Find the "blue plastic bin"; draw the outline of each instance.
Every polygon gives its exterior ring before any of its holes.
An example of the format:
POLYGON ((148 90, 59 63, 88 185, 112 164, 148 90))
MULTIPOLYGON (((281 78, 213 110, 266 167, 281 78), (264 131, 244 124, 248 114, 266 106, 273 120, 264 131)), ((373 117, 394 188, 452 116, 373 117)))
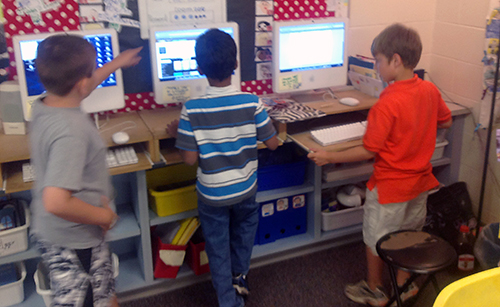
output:
POLYGON ((304 184, 307 159, 307 156, 299 153, 296 147, 292 145, 284 144, 275 151, 271 151, 267 149, 263 149, 259 151, 259 167, 257 171, 258 185, 257 191, 263 191, 288 187, 304 184))

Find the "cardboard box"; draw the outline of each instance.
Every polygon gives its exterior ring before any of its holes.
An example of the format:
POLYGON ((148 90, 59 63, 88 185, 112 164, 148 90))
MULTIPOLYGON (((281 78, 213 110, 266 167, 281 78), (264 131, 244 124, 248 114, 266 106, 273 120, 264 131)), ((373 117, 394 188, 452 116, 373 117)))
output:
POLYGON ((152 241, 153 245, 154 269, 154 278, 176 278, 179 270, 183 263, 186 252, 187 245, 179 245, 167 244, 163 243, 159 237, 153 235, 152 241))
POLYGON ((201 242, 195 243, 193 241, 189 241, 187 251, 186 258, 186 262, 196 275, 201 275, 210 272, 208 261, 208 257, 205 250, 205 242, 201 242))

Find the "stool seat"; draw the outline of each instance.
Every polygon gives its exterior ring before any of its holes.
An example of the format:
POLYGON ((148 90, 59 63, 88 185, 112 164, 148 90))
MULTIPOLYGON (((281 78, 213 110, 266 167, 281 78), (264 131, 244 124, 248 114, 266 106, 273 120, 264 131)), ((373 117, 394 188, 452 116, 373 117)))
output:
POLYGON ((430 278, 433 282, 437 292, 439 292, 439 288, 435 279, 434 273, 446 268, 455 262, 457 257, 456 251, 448 242, 441 238, 423 231, 409 230, 401 230, 395 232, 389 233, 380 238, 377 242, 376 247, 377 252, 380 258, 389 265, 391 280, 395 295, 389 301, 386 306, 389 306, 393 301, 397 301, 397 305, 401 307, 400 293, 404 292, 419 274, 430 274, 422 289, 430 278), (396 273, 397 269, 410 272, 411 276, 402 287, 398 287, 396 273))
POLYGON ((420 274, 429 274, 443 269, 449 266, 455 261, 457 256, 455 250, 448 242, 441 238, 431 234, 422 231, 404 230, 387 234, 378 240, 376 248, 379 255, 385 262, 390 262, 391 265, 399 269, 420 274))

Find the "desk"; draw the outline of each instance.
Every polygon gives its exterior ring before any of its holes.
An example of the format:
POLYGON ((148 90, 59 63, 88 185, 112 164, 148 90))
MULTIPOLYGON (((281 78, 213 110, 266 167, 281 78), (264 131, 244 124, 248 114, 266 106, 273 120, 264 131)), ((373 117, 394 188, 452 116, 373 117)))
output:
MULTIPOLYGON (((153 138, 148 128, 136 112, 126 113, 113 114, 106 118, 104 117, 100 118, 99 123, 102 128, 101 136, 108 147, 116 147, 111 138, 112 134, 129 126, 135 126, 125 131, 130 135, 130 139, 127 145, 133 145, 139 159, 139 163, 109 169, 111 175, 115 175, 139 171, 152 168, 148 153, 154 145, 153 138)), ((22 178, 22 164, 28 162, 30 156, 28 135, 10 135, 0 134, 0 144, 8 144, 8 146, 2 146, 0 153, 0 168, 1 174, 0 181, 0 185, 6 194, 32 189, 32 182, 25 183, 22 178)))
MULTIPOLYGON (((138 113, 151 132, 155 141, 154 144, 154 148, 150 152, 152 158, 155 163, 163 162, 168 165, 184 162, 177 149, 175 149, 175 139, 170 135, 168 133, 166 129, 168 123, 180 118, 181 111, 181 107, 165 107, 167 108, 152 110, 143 110, 138 113)), ((286 140, 286 124, 274 121, 274 124, 278 134, 278 137, 282 140, 286 140)), ((265 145, 259 145, 259 148, 265 148, 265 145)))
MULTIPOLYGON (((198 277, 184 265, 176 279, 168 280, 155 280, 153 274, 150 226, 179 220, 196 215, 196 209, 160 219, 149 211, 146 175, 146 171, 152 167, 144 152, 140 164, 109 169, 112 174, 123 174, 113 177, 115 186, 119 194, 123 194, 122 202, 116 204, 118 208, 126 211, 119 213, 120 220, 111 243, 120 258, 120 274, 117 280, 117 291, 120 298, 141 290, 150 290, 154 287, 166 291, 195 283, 206 276, 198 277)), ((371 173, 370 168, 333 170, 337 175, 335 181, 327 182, 322 180, 323 169, 308 160, 306 172, 306 179, 303 185, 273 190, 257 192, 257 201, 262 203, 279 198, 300 194, 306 194, 307 210, 307 233, 279 240, 275 242, 255 246, 252 255, 252 267, 271 263, 294 255, 307 253, 311 251, 361 241, 361 224, 350 225, 339 229, 322 231, 321 226, 321 196, 322 190, 347 184, 358 183, 368 179, 371 173)), ((111 135, 126 126, 118 127, 118 130, 105 130, 123 122, 132 121, 137 125, 135 129, 125 130, 130 136, 130 143, 135 146, 146 147, 154 162, 161 162, 164 155, 167 164, 181 163, 182 159, 173 146, 174 139, 166 132, 165 127, 172 120, 179 118, 180 107, 168 108, 110 115, 107 125, 102 127, 102 136, 106 144, 111 147, 117 146, 111 142, 111 135)), ((465 109, 454 105, 449 105, 455 120, 447 136, 450 143, 445 149, 444 158, 439 160, 434 171, 439 180, 445 184, 450 184, 458 179, 463 122, 465 117, 469 112, 465 109)), ((0 166, 6 170, 8 185, 7 193, 29 189, 30 185, 23 183, 16 187, 12 186, 15 180, 14 176, 20 176, 20 162, 29 159, 28 136, 0 136, 0 141, 10 146, 3 146, 0 155, 0 166), (6 168, 15 167, 17 162, 17 171, 9 172, 6 168)), ((340 113, 360 113, 352 111, 366 111, 376 102, 376 98, 370 97, 356 91, 336 92, 339 97, 357 97, 361 102, 357 107, 351 107, 332 102, 332 106, 322 107, 324 112, 332 116, 345 116, 340 113)), ((28 276, 33 275, 38 255, 35 248, 31 247, 27 251, 0 258, 0 264, 16 261, 25 261, 28 265, 28 276)), ((25 280, 25 302, 15 306, 22 307, 40 307, 44 306, 40 296, 35 293, 33 279, 25 280)), ((360 140, 347 143, 328 146, 329 151, 362 144, 360 140)), ((314 105, 330 103, 330 101, 310 100, 308 104, 314 105)), ((306 122, 299 122, 297 127, 305 130, 309 127, 306 122)), ((100 118, 100 125, 104 124, 106 118, 100 118)), ((164 164, 158 163, 154 167, 164 164)))

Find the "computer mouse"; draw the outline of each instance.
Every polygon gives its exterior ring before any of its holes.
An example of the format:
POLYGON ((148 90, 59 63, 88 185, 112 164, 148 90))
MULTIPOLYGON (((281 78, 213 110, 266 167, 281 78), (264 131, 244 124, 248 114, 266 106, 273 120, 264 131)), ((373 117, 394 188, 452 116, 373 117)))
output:
POLYGON ((342 104, 350 106, 355 106, 359 104, 360 103, 358 99, 351 97, 346 97, 339 99, 339 101, 342 104))
POLYGON ((115 144, 124 144, 128 142, 130 138, 128 134, 126 132, 120 131, 121 132, 117 132, 112 135, 112 139, 115 144))

